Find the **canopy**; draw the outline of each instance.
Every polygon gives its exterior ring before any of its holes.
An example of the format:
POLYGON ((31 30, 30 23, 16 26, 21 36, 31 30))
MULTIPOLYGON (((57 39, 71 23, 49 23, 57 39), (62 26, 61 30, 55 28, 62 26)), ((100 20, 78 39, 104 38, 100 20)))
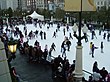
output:
POLYGON ((34 19, 43 20, 44 20, 44 16, 40 15, 38 13, 37 14, 35 10, 31 15, 27 15, 30 17, 34 19))

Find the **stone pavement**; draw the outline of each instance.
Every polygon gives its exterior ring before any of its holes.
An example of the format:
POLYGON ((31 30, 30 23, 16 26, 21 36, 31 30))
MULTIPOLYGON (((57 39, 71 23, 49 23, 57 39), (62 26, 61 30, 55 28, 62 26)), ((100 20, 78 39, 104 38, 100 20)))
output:
POLYGON ((34 82, 52 82, 51 73, 51 67, 48 65, 47 65, 40 63, 30 63, 26 62, 28 61, 28 58, 26 56, 19 54, 19 50, 17 50, 16 54, 16 58, 12 61, 11 65, 14 66, 18 74, 23 81, 34 82))
POLYGON ((27 62, 28 60, 26 56, 19 54, 19 50, 18 49, 16 53, 16 57, 13 61, 12 59, 11 65, 14 66, 17 72, 20 77, 21 80, 22 78, 21 82, 64 82, 63 79, 58 78, 53 80, 51 76, 52 72, 51 74, 51 66, 47 63, 43 64, 45 63, 29 63, 27 62))

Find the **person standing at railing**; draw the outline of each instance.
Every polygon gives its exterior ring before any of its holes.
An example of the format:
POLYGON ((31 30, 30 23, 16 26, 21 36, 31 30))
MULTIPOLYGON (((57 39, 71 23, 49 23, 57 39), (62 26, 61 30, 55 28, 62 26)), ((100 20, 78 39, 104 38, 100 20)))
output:
POLYGON ((93 67, 92 71, 95 72, 99 72, 98 64, 96 60, 93 65, 93 67))
POLYGON ((106 77, 106 82, 110 82, 110 73, 108 73, 106 77))
POLYGON ((104 81, 107 81, 105 79, 108 73, 108 72, 105 68, 104 66, 100 71, 100 75, 102 76, 102 81, 106 82, 104 81))
POLYGON ((92 81, 95 82, 100 82, 100 79, 103 77, 100 75, 100 71, 99 70, 97 61, 95 61, 93 65, 93 71, 92 69, 93 73, 93 76, 92 81))

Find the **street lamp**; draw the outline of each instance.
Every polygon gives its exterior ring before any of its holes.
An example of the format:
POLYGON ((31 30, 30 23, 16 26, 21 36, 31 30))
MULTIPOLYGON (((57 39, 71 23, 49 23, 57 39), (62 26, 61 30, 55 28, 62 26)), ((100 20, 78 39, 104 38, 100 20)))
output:
POLYGON ((51 16, 50 20, 53 22, 53 18, 54 10, 54 3, 53 2, 49 0, 48 3, 48 8, 50 12, 51 16))
POLYGON ((25 21, 25 14, 27 13, 23 12, 22 15, 24 23, 25 21))
MULTIPOLYGON (((81 32, 82 20, 82 11, 96 11, 96 6, 94 4, 94 0, 65 0, 65 11, 72 11, 80 13, 79 14, 79 22, 78 26, 76 29, 76 26, 75 29, 73 25, 74 36, 78 39, 76 40, 78 40, 76 48, 76 56, 75 69, 74 74, 75 82, 82 82, 83 73, 82 68, 82 47, 83 49, 81 41, 83 38, 87 38, 86 34, 87 30, 82 30, 84 34, 85 35, 81 36, 81 32), (78 27, 78 35, 77 36, 76 31, 78 27)), ((85 24, 83 29, 86 27, 85 24)))
POLYGON ((69 24, 69 13, 66 13, 67 19, 67 24, 69 24))
POLYGON ((12 59, 13 57, 13 60, 16 56, 15 55, 17 48, 17 40, 15 40, 11 37, 9 42, 8 43, 8 48, 12 55, 9 59, 9 63, 12 59))
POLYGON ((87 26, 86 25, 85 23, 83 27, 82 26, 82 31, 84 35, 82 37, 80 33, 81 33, 81 23, 79 23, 79 28, 76 24, 75 22, 73 28, 74 35, 78 40, 76 48, 76 58, 75 69, 74 74, 75 82, 81 82, 82 80, 83 75, 82 66, 82 48, 83 48, 81 44, 81 40, 87 37, 86 34, 88 30, 87 26), (78 29, 79 29, 78 32, 79 30, 79 35, 76 34, 77 30, 78 29))
POLYGON ((9 14, 5 14, 6 18, 6 22, 8 26, 9 25, 9 21, 8 20, 9 14))

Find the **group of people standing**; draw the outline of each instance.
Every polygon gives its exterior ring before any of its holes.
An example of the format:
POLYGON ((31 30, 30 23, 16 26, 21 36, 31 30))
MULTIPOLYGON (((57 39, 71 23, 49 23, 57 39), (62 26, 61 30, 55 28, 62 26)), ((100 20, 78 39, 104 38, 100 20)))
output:
POLYGON ((92 68, 93 73, 92 76, 89 76, 89 82, 110 82, 110 73, 108 73, 108 71, 104 68, 106 67, 102 67, 102 69, 100 69, 98 68, 98 64, 96 60, 93 65, 93 70, 92 68))

